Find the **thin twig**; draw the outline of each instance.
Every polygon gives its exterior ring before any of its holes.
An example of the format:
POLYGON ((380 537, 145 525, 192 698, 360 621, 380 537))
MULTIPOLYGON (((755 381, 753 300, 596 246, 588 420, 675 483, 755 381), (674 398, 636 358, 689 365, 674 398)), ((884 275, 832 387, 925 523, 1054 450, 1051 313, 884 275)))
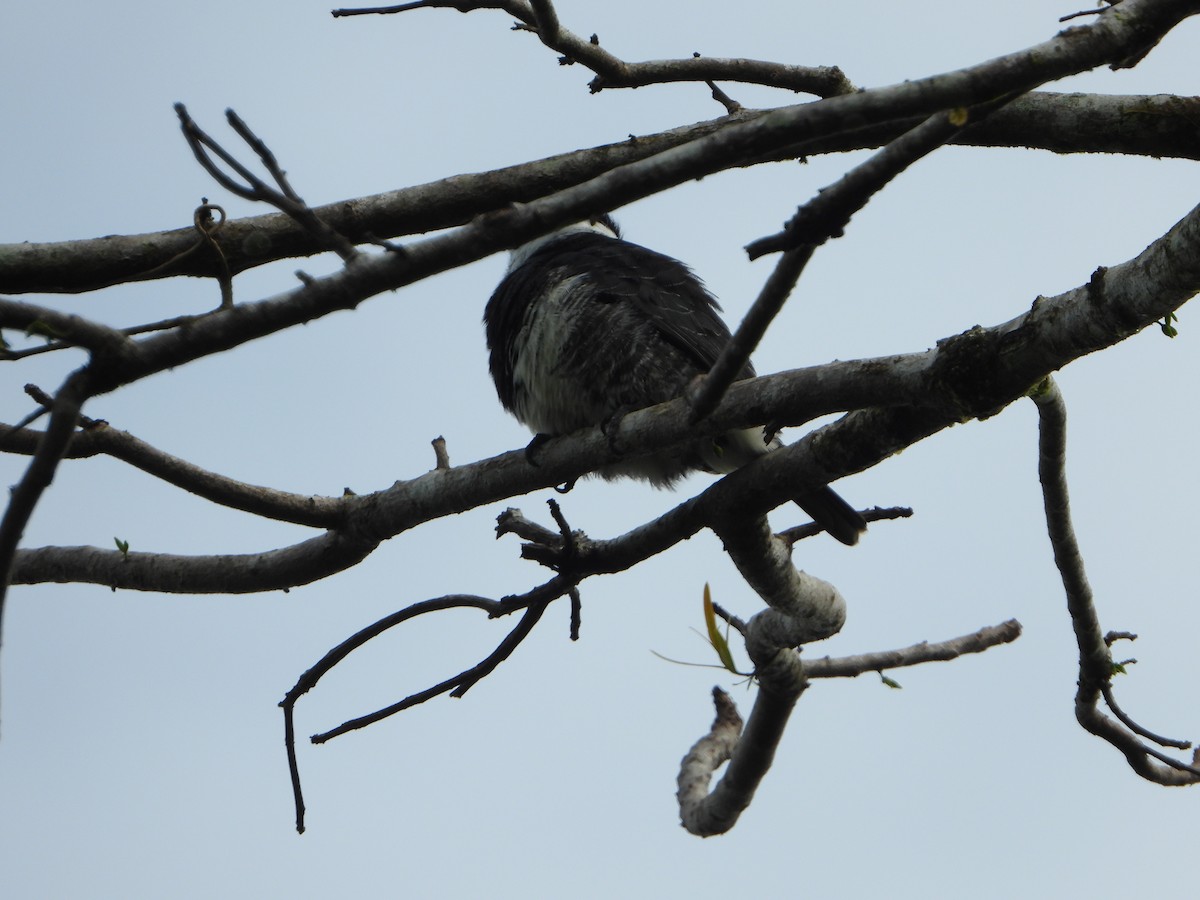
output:
POLYGON ((293 790, 297 832, 304 833, 305 809, 295 746, 294 709, 297 701, 316 686, 320 679, 355 650, 392 628, 422 615, 452 609, 471 608, 483 610, 491 619, 524 610, 518 623, 487 657, 474 666, 450 678, 373 713, 347 721, 338 727, 310 737, 312 744, 320 744, 353 730, 357 730, 443 694, 459 698, 508 658, 529 634, 551 602, 574 590, 575 582, 566 578, 557 577, 523 595, 498 600, 472 595, 451 595, 414 604, 379 620, 356 633, 328 652, 302 676, 279 704, 284 712, 285 736, 290 778, 293 790))
POLYGON ((920 124, 890 142, 865 161, 851 169, 837 181, 818 192, 814 198, 799 208, 782 232, 752 242, 745 248, 752 261, 764 255, 810 244, 817 245, 842 236, 851 218, 888 184, 918 161, 945 144, 969 125, 979 123, 1020 96, 1022 92, 1009 92, 990 101, 972 106, 935 112, 920 124))
POLYGON ((725 108, 727 114, 734 115, 742 111, 744 106, 734 100, 712 80, 706 80, 705 83, 710 89, 713 98, 725 108))
POLYGON ((1174 739, 1159 735, 1141 726, 1124 712, 1117 703, 1110 683, 1101 687, 1101 691, 1107 705, 1114 716, 1133 732, 1138 735, 1162 746, 1186 750, 1192 748, 1192 742, 1181 739, 1174 739))
POLYGON ((718 603, 713 602, 712 606, 715 615, 719 617, 738 632, 745 638, 747 633, 747 627, 746 622, 730 612, 718 603))
MULTIPOLYGON (((891 520, 911 517, 914 513, 911 507, 893 507, 887 508, 875 507, 859 511, 864 520, 869 523, 878 521, 891 520)), ((825 528, 815 523, 809 523, 804 525, 794 526, 777 533, 778 537, 793 545, 799 541, 825 533, 825 528)))
POLYGON ((578 641, 580 637, 582 608, 581 598, 578 587, 573 587, 569 594, 571 602, 570 607, 570 619, 569 636, 571 641, 578 641))
POLYGON ((174 105, 184 136, 196 159, 215 180, 229 191, 248 200, 267 202, 291 217, 324 247, 337 253, 347 263, 358 257, 358 251, 346 238, 326 224, 294 191, 274 155, 267 146, 232 109, 226 110, 226 118, 232 128, 257 155, 279 188, 269 186, 197 125, 181 102, 174 105), (210 156, 210 151, 241 178, 242 183, 230 177, 210 156))
POLYGON ((933 662, 951 661, 965 654, 981 653, 990 648, 1015 641, 1021 635, 1022 627, 1017 620, 1012 619, 997 625, 985 627, 968 634, 934 643, 922 642, 904 648, 836 658, 825 657, 805 660, 804 675, 811 679, 856 677, 860 675, 883 670, 907 667, 933 662))
POLYGON ((416 0, 412 2, 386 7, 360 8, 351 8, 335 9, 331 11, 332 17, 347 17, 363 15, 378 15, 393 14, 421 8, 430 8, 434 5, 426 0, 416 0))

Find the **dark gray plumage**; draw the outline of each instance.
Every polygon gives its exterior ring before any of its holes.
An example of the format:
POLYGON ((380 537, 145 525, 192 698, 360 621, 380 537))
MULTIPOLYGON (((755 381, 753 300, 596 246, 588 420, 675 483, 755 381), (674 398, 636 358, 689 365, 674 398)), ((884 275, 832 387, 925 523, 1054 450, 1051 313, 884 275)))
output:
MULTIPOLYGON (((538 435, 556 436, 611 421, 612 417, 677 398, 695 377, 708 372, 731 337, 715 299, 684 263, 621 239, 615 224, 607 216, 560 230, 514 250, 508 272, 489 300, 484 317, 491 372, 502 405, 538 435)), ((763 428, 753 428, 697 440, 679 452, 619 461, 599 470, 605 478, 629 476, 667 487, 692 470, 727 473, 778 446, 765 442, 763 428)), ((866 522, 829 487, 797 497, 795 501, 838 540, 855 544, 866 522)), ((755 369, 748 363, 738 377, 752 377, 755 369)))

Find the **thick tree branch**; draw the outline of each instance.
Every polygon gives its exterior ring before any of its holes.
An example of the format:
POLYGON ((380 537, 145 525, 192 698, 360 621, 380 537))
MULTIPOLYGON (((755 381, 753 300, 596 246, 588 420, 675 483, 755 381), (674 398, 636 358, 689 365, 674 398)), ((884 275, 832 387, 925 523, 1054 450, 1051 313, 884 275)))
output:
MULTIPOLYGON (((746 648, 755 665, 754 674, 759 689, 746 728, 730 749, 728 770, 711 794, 703 795, 708 780, 697 776, 698 760, 686 758, 678 780, 681 820, 690 833, 705 836, 728 831, 752 801, 756 789, 770 767, 796 702, 807 687, 799 652, 795 648, 806 642, 824 639, 839 631, 845 619, 845 601, 832 585, 796 569, 790 561, 790 545, 772 534, 765 518, 752 519, 732 514, 714 528, 744 579, 770 607, 751 618, 746 628, 746 648)), ((718 718, 713 728, 729 733, 718 697, 718 718)))
MULTIPOLYGON (((478 174, 461 175, 382 194, 316 207, 313 213, 354 244, 427 232, 459 225, 473 217, 512 202, 528 202, 736 124, 765 117, 768 111, 743 112, 734 116, 478 174)), ((1024 96, 983 123, 968 126, 951 144, 1044 149, 1059 153, 1124 153, 1159 158, 1200 158, 1200 98, 1153 95, 1107 96, 1042 92, 1024 96)), ((214 277, 220 261, 191 251, 197 246, 193 227, 162 232, 61 242, 0 245, 0 292, 79 293, 122 282, 184 275, 214 277)), ((310 256, 326 248, 282 213, 231 220, 221 232, 226 261, 232 274, 282 259, 310 256)), ((909 115, 871 127, 825 132, 759 158, 784 159, 882 146, 921 121, 909 115)))
POLYGON ((725 549, 747 583, 770 607, 751 618, 747 626, 747 650, 757 666, 768 664, 776 650, 794 648, 807 643, 825 639, 837 633, 845 622, 846 602, 833 585, 799 570, 791 563, 791 544, 773 535, 765 516, 749 520, 730 509, 725 517, 710 526, 721 539, 725 549))

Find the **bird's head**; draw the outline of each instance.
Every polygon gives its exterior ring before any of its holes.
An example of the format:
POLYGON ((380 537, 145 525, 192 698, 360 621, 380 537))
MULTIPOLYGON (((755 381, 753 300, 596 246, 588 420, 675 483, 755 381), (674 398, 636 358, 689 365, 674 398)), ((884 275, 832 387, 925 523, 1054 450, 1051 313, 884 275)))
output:
POLYGON ((620 229, 615 220, 606 213, 582 221, 573 223, 534 239, 512 250, 507 271, 512 272, 528 259, 533 253, 550 242, 572 234, 581 233, 594 233, 615 239, 621 239, 620 229))

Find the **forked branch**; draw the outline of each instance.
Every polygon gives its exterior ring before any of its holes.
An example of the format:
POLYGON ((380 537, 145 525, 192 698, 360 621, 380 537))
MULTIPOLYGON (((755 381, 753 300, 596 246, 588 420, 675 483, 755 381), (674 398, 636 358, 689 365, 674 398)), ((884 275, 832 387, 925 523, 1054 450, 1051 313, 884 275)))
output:
POLYGON ((320 679, 355 650, 392 628, 425 614, 452 609, 472 608, 484 611, 492 618, 524 612, 517 624, 492 652, 477 664, 443 681, 372 713, 349 720, 337 727, 311 737, 313 744, 324 743, 342 734, 362 728, 444 694, 459 698, 508 658, 531 632, 551 602, 574 591, 576 585, 571 579, 558 577, 521 596, 497 600, 471 595, 451 595, 414 604, 375 622, 345 640, 305 672, 279 704, 284 713, 285 742, 294 801, 296 831, 303 834, 305 828, 305 808, 295 745, 294 711, 296 702, 316 686, 320 679))
POLYGON ((800 654, 790 649, 781 651, 768 666, 756 669, 755 676, 761 685, 744 735, 740 717, 730 697, 718 687, 713 690, 717 715, 712 727, 685 755, 677 781, 681 823, 690 833, 704 837, 728 832, 749 805, 759 784, 771 765, 777 745, 795 704, 812 678, 847 677, 936 661, 947 661, 1017 640, 1022 628, 1015 619, 946 641, 935 643, 924 642, 902 649, 834 659, 829 657, 801 663, 800 654), (707 790, 714 772, 728 759, 729 768, 714 790, 707 790))
POLYGON ((606 89, 629 88, 677 82, 733 81, 756 84, 824 97, 853 93, 855 87, 836 66, 810 66, 787 65, 759 60, 709 57, 696 54, 687 58, 638 62, 626 62, 602 47, 599 37, 594 34, 585 39, 563 27, 550 0, 420 0, 413 2, 383 7, 334 9, 333 17, 402 13, 418 9, 453 9, 463 13, 487 9, 504 11, 517 20, 516 30, 532 32, 548 48, 560 54, 559 62, 563 65, 582 64, 596 75, 588 86, 593 93, 606 89))
POLYGON ((266 183, 196 124, 183 103, 176 103, 175 108, 185 138, 197 161, 221 185, 236 195, 252 201, 267 202, 289 216, 313 236, 320 245, 337 253, 346 262, 352 261, 359 253, 350 242, 321 219, 294 190, 272 151, 231 108, 226 111, 227 121, 240 138, 254 151, 274 182, 274 187, 266 183), (214 159, 214 155, 242 180, 231 177, 214 159))
POLYGON ((1056 383, 1048 377, 1031 395, 1039 410, 1039 478, 1042 486, 1047 526, 1056 564, 1061 574, 1079 654, 1079 674, 1075 703, 1076 718, 1085 729, 1116 747, 1140 776, 1159 785, 1178 786, 1200 783, 1200 751, 1194 752, 1189 763, 1178 760, 1148 745, 1147 741, 1182 749, 1190 748, 1191 742, 1162 738, 1137 725, 1114 703, 1112 684, 1114 666, 1110 645, 1102 633, 1092 591, 1072 524, 1065 472, 1066 434, 1066 406, 1056 383), (1117 720, 1105 715, 1098 705, 1105 699, 1117 720))

